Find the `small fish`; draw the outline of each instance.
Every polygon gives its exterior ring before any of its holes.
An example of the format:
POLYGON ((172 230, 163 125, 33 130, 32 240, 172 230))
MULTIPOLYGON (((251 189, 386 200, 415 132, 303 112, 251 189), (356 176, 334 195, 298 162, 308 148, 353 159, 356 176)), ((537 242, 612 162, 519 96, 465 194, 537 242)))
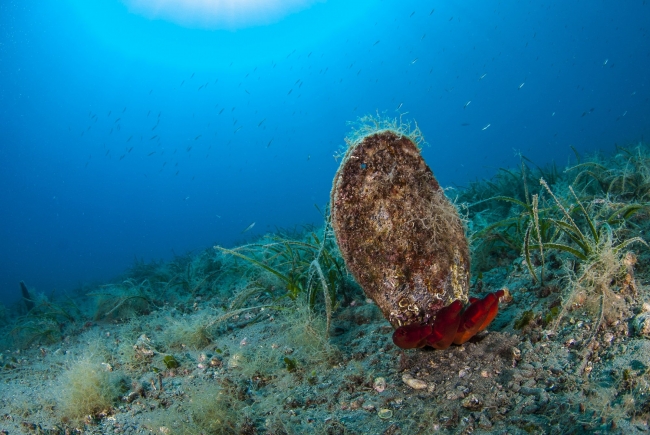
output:
POLYGON ((263 120, 258 123, 258 127, 259 127, 263 124, 266 119, 265 117, 263 120))
POLYGON ((483 126, 482 131, 484 131, 490 127, 492 125, 489 123, 484 127, 483 126))
POLYGON ((128 142, 132 139, 133 135, 131 135, 127 140, 126 142, 128 142))
POLYGON ((418 60, 418 58, 416 58, 410 62, 412 63, 410 64, 415 64, 418 60))
POLYGON ((125 106, 122 112, 123 113, 127 110, 127 106, 126 108, 125 106))
POLYGON ((252 223, 248 226, 248 227, 244 229, 241 233, 242 234, 250 230, 255 226, 255 222, 254 222, 252 223))
POLYGON ((193 78, 195 73, 192 73, 191 77, 189 78, 192 79, 193 78))
POLYGON ((113 111, 109 110, 107 116, 110 116, 112 112, 113 111))
POLYGON ((471 101, 470 99, 469 101, 467 101, 463 107, 464 110, 469 104, 470 106, 471 101))
POLYGON ((378 40, 372 45, 375 46, 380 43, 380 40, 378 40))
POLYGON ((292 93, 292 89, 291 88, 287 94, 288 95, 292 93))
POLYGON ((198 135, 193 139, 195 140, 199 140, 197 139, 201 138, 202 135, 200 134, 198 135))
POLYGON ((521 89, 525 84, 525 82, 522 82, 518 87, 518 89, 521 89))
POLYGON ((224 108, 222 108, 218 114, 221 115, 224 110, 224 108))
POLYGON ((202 85, 198 88, 199 92, 204 86, 205 85, 202 85))
POLYGON ((190 197, 190 196, 188 196, 183 200, 186 201, 191 198, 190 197))
POLYGON ((192 148, 192 146, 188 146, 186 150, 188 152, 190 152, 192 148))
POLYGON ((118 118, 113 122, 115 123, 119 122, 121 119, 122 118, 118 118))
POLYGON ((183 80, 180 85, 180 86, 184 86, 183 85, 185 81, 186 80, 183 80))
POLYGON ((244 127, 242 126, 240 126, 233 132, 236 133, 242 128, 244 127))
POLYGON ((479 80, 481 80, 486 77, 487 74, 486 73, 484 74, 479 77, 479 80))
POLYGON ((124 154, 120 156, 119 161, 120 161, 127 155, 124 154))
POLYGON ((155 151, 151 152, 147 155, 150 156, 151 156, 155 154, 157 152, 155 151))
POLYGON ((602 65, 604 66, 607 65, 608 61, 608 59, 605 59, 602 65))
POLYGON ((152 140, 158 137, 158 135, 155 135, 151 137, 150 140, 152 140))
POLYGON ((399 111, 403 105, 403 101, 402 103, 400 103, 398 107, 397 106, 396 111, 399 111))
POLYGON ((133 147, 130 147, 127 152, 128 153, 130 153, 132 151, 133 147))
POLYGON ((467 123, 461 123, 461 126, 466 127, 464 126, 468 126, 471 124, 467 123))
POLYGON ((270 147, 271 143, 273 142, 273 138, 268 142, 267 147, 267 148, 270 147))
POLYGON ((409 18, 413 16, 415 13, 415 11, 414 11, 410 14, 409 18))

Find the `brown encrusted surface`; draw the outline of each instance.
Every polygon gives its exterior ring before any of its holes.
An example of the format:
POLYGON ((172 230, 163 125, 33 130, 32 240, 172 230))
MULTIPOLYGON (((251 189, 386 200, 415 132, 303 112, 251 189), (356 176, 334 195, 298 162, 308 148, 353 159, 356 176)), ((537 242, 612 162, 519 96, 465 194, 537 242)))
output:
POLYGON ((469 284, 469 250, 461 221, 455 209, 447 199, 413 141, 392 131, 384 131, 367 136, 349 149, 334 179, 331 200, 332 223, 338 243, 347 266, 368 296, 375 301, 385 316, 394 327, 427 320, 441 308, 456 299, 466 301, 469 284))

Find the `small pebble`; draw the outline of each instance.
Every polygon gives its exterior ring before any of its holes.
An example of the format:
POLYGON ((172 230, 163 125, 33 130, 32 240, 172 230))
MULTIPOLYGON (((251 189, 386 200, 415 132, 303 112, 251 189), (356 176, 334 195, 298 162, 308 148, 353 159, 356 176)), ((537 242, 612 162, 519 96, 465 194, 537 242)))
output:
POLYGON ((467 409, 476 411, 481 409, 483 405, 481 400, 479 396, 475 394, 471 394, 462 401, 461 404, 463 407, 467 409))
POLYGON ((427 387, 427 383, 421 380, 413 378, 410 374, 404 374, 402 377, 403 382, 409 386, 410 387, 417 390, 426 389, 427 387))
POLYGON ((379 393, 383 392, 386 388, 386 381, 384 377, 376 377, 373 383, 373 388, 379 393))
POLYGON ((635 331, 637 335, 645 337, 650 338, 650 312, 645 311, 641 313, 634 317, 632 324, 635 331))

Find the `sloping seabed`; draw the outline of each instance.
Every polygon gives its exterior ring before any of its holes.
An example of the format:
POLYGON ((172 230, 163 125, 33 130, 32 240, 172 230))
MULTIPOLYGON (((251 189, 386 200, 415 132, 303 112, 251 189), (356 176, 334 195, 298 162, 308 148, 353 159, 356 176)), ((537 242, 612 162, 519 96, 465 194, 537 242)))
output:
POLYGON ((304 433, 349 434, 502 433, 518 434, 647 433, 650 414, 650 345, 649 254, 645 239, 650 211, 650 153, 646 145, 634 144, 607 156, 576 157, 574 166, 562 171, 553 166, 539 168, 522 156, 520 168, 500 170, 491 180, 476 181, 465 189, 447 191, 467 220, 472 249, 472 295, 507 289, 499 315, 486 331, 465 344, 443 351, 398 349, 391 341, 392 328, 346 273, 329 226, 277 232, 232 250, 216 247, 166 263, 137 262, 116 282, 82 288, 66 296, 33 294, 30 312, 22 304, 2 311, 0 426, 8 433, 300 434, 304 433))

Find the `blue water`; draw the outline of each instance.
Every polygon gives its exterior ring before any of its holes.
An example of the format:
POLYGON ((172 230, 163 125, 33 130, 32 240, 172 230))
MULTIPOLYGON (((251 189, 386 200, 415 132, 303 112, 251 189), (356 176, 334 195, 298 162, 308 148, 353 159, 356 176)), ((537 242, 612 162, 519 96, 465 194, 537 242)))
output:
POLYGON ((178 23, 131 8, 117 0, 19 0, 0 4, 0 300, 6 304, 18 299, 20 279, 37 292, 65 291, 118 276, 137 259, 159 260, 221 244, 231 246, 277 228, 323 222, 315 206, 325 207, 337 163, 333 157, 350 128, 345 122, 376 111, 417 121, 429 145, 422 152, 443 186, 458 186, 495 174, 499 167, 517 165, 519 152, 540 165, 553 161, 564 167, 574 152, 613 151, 615 146, 650 138, 650 1, 549 1, 545 2, 328 0, 291 11, 276 10, 265 23, 252 11, 239 13, 235 22, 212 22, 176 13, 178 23))

